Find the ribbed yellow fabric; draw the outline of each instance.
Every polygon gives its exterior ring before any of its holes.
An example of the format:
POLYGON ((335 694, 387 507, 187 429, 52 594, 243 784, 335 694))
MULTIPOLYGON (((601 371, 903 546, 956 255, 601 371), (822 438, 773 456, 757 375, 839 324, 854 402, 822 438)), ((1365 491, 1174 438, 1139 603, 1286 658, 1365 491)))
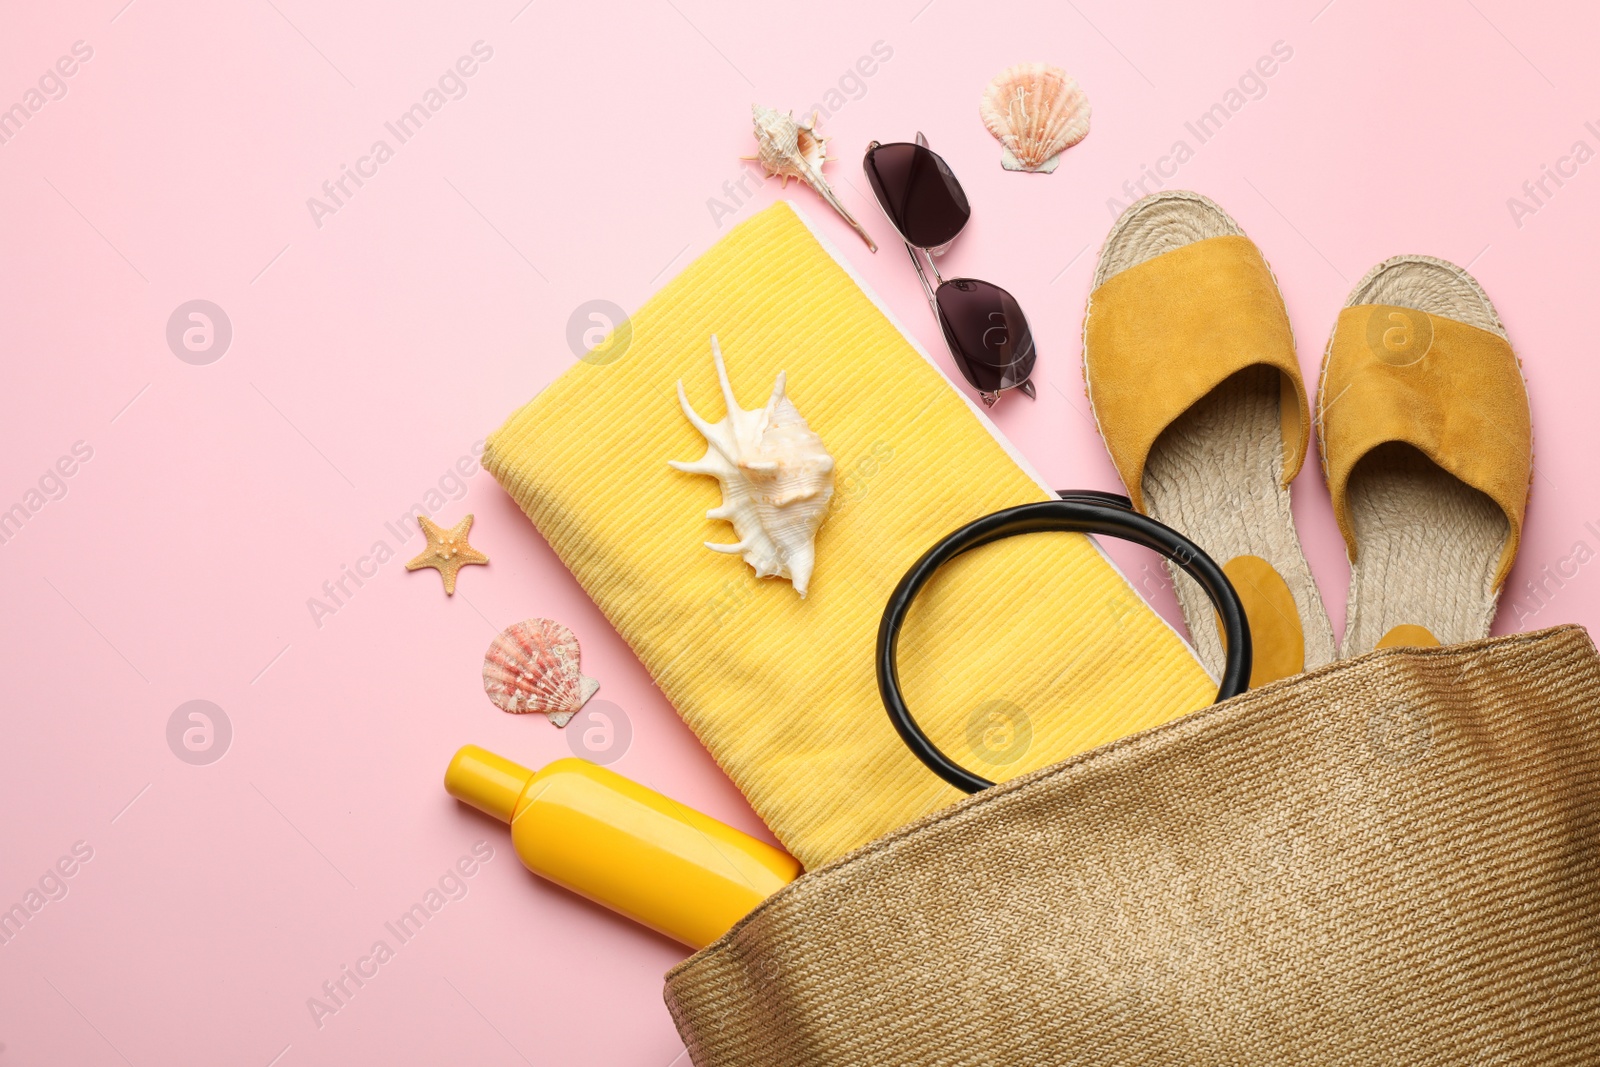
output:
MULTIPOLYGON (((786 847, 811 868, 960 798, 908 753, 879 703, 873 663, 876 630, 889 593, 907 568, 941 536, 983 513, 1049 497, 1006 453, 972 409, 832 258, 793 209, 780 203, 739 226, 633 315, 631 345, 615 363, 575 365, 489 437, 483 464, 515 498, 640 659, 678 712, 786 847), (716 333, 736 395, 746 407, 763 403, 779 370, 788 371, 788 394, 837 460, 835 504, 817 539, 817 565, 805 600, 783 579, 758 580, 740 557, 710 553, 702 542, 734 540, 730 525, 704 517, 720 500, 715 480, 672 470, 667 460, 699 458, 705 441, 679 411, 673 384, 681 378, 692 403, 713 421, 723 412, 708 343, 716 333)), ((972 552, 943 570, 922 594, 903 632, 901 666, 906 695, 921 724, 951 756, 989 778, 1009 778, 1208 704, 1215 690, 1190 652, 1085 537, 1051 534, 1013 539, 972 552)))

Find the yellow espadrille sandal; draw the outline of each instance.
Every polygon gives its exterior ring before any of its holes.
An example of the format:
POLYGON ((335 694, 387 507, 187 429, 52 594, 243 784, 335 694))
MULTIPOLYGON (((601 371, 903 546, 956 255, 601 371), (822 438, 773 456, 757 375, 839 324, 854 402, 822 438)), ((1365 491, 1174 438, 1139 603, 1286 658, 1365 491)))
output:
POLYGON ((1486 637, 1501 589, 1516 557, 1531 480, 1532 464, 1531 417, 1526 387, 1503 325, 1481 286, 1462 268, 1432 257, 1400 255, 1375 266, 1352 291, 1329 340, 1319 387, 1317 425, 1324 472, 1351 563, 1347 621, 1340 653, 1349 656, 1386 646, 1448 644, 1486 637))
MULTIPOLYGON (((1329 662, 1336 653, 1330 624, 1298 539, 1290 506, 1289 485, 1303 464, 1311 418, 1286 311, 1274 278, 1258 249, 1214 202, 1194 192, 1171 191, 1137 201, 1115 223, 1101 251, 1084 327, 1084 369, 1092 407, 1109 452, 1136 508, 1186 535, 1220 562, 1245 603, 1254 645, 1253 686, 1329 662)), ((1199 589, 1173 572, 1177 596, 1200 658, 1215 672, 1223 661, 1223 646, 1210 603, 1199 589)))

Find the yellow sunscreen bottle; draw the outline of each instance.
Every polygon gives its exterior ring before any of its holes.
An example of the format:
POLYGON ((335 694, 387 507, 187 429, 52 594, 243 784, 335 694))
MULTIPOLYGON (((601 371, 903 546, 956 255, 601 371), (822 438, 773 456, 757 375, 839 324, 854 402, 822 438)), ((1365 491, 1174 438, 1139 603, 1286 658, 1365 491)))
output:
POLYGON ((459 749, 445 773, 448 794, 510 824, 513 845, 526 866, 537 874, 698 950, 718 938, 763 900, 798 876, 801 866, 788 854, 596 764, 577 758, 560 759, 535 772, 475 745, 459 749))

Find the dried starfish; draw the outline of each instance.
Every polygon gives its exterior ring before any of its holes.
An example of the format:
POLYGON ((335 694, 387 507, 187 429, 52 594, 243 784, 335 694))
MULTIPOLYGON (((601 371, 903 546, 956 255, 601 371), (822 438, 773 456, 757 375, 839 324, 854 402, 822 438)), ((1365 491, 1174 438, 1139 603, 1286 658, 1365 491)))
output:
POLYGON ((428 541, 424 551, 405 565, 408 571, 429 567, 437 569, 441 574, 447 595, 453 595, 458 571, 464 565, 489 563, 489 558, 470 545, 466 537, 475 517, 471 513, 452 528, 445 530, 425 516, 418 515, 419 526, 428 541))

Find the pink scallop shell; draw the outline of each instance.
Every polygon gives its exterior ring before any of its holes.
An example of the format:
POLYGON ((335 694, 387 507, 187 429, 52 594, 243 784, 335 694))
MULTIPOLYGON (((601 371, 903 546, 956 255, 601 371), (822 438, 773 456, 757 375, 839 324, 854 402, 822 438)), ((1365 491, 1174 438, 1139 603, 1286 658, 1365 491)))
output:
POLYGON ((537 618, 512 625, 495 637, 485 656, 482 675, 485 690, 492 702, 503 711, 516 714, 542 712, 558 727, 564 726, 599 688, 599 682, 580 673, 580 646, 572 631, 554 620, 537 618))

